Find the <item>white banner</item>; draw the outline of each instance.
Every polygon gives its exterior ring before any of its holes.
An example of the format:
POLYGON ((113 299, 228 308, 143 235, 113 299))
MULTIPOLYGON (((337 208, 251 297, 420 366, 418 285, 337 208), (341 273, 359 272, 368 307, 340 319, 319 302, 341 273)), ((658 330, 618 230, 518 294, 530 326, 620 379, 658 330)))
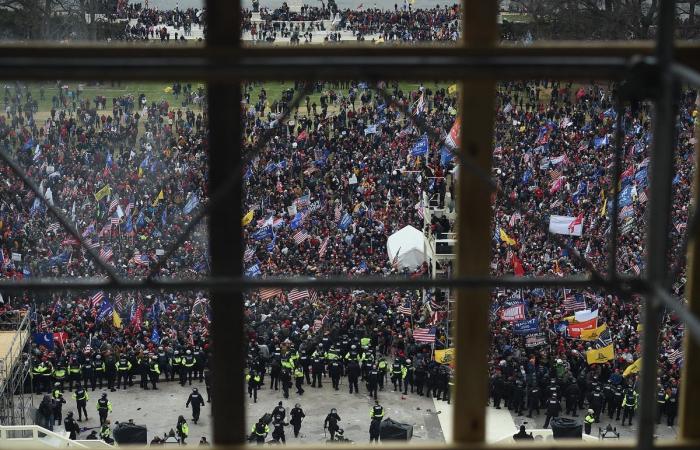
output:
POLYGON ((598 310, 590 311, 592 310, 583 310, 581 311, 576 311, 575 314, 575 318, 576 322, 585 322, 587 321, 598 317, 598 310))
POLYGON ((583 229, 583 220, 578 220, 577 217, 550 215, 549 232, 556 234, 570 235, 577 236, 581 236, 583 229))

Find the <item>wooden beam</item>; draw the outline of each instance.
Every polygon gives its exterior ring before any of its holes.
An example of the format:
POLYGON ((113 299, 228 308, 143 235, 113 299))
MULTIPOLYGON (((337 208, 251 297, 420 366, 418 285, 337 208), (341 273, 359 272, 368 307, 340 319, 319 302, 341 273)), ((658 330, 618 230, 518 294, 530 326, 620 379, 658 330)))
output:
MULTIPOLYGON (((700 439, 700 389, 693 385, 693 381, 700 380, 700 347, 691 339, 687 330, 684 337, 684 357, 680 387, 680 402, 679 421, 680 431, 679 438, 686 439, 700 439)), ((696 235, 689 240, 686 275, 687 279, 685 291, 689 309, 696 317, 700 317, 700 237, 696 235)), ((700 188, 700 174, 698 170, 700 159, 700 123, 696 122, 695 135, 696 139, 695 170, 693 192, 693 204, 692 211, 698 211, 700 188)), ((695 102, 700 109, 700 94, 695 102)))
MULTIPOLYGON (((488 397, 488 381, 487 350, 490 345, 489 323, 488 314, 491 295, 488 289, 467 291, 459 289, 457 293, 455 331, 455 381, 453 439, 456 444, 485 442, 485 420, 488 397)), ((491 192, 484 180, 461 170, 458 180, 457 198, 458 210, 457 276, 484 276, 489 274, 491 258, 491 192)), ((487 174, 491 173, 494 121, 495 80, 483 81, 472 80, 463 82, 461 104, 461 160, 469 160, 487 174)), ((464 10, 464 48, 487 49, 496 45, 497 29, 496 21, 498 1, 493 0, 466 0, 464 10)))

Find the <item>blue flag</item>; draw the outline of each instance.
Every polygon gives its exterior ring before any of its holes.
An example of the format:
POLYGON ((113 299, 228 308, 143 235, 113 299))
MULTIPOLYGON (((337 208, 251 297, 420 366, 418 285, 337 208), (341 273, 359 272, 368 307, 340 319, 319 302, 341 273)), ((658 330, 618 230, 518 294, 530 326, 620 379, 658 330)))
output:
POLYGON ((270 226, 266 226, 259 229, 251 235, 251 239, 252 238, 256 240, 260 240, 264 239, 268 237, 273 237, 272 227, 270 226))
POLYGON ((245 275, 248 277, 256 277, 261 275, 262 273, 261 272, 258 264, 255 264, 247 269, 246 268, 245 275))
POLYGON ((411 150, 411 155, 416 156, 427 155, 429 147, 427 134, 424 134, 414 145, 411 150))
POLYGON ((161 219, 162 225, 166 225, 167 219, 167 208, 168 207, 164 208, 162 214, 161 219))
POLYGON ((45 332, 43 333, 33 333, 33 342, 39 345, 44 345, 47 349, 52 350, 54 347, 53 333, 49 332, 45 332))
POLYGON ((192 194, 185 205, 183 209, 183 214, 188 214, 198 206, 199 202, 199 200, 196 194, 192 194))
POLYGON ((107 298, 105 298, 102 302, 100 310, 97 317, 97 320, 101 322, 107 319, 112 317, 113 312, 113 308, 107 298))
POLYGON ((154 328, 151 335, 150 340, 156 344, 157 346, 160 342, 160 336, 157 329, 154 326, 154 328))
POLYGON ((609 140, 607 135, 603 136, 605 137, 598 137, 594 138, 594 148, 597 149, 601 148, 602 146, 607 145, 609 144, 609 140))
POLYGON ((448 164, 453 160, 454 156, 450 150, 445 146, 443 145, 440 150, 441 157, 440 162, 441 166, 445 166, 448 164))
POLYGON ((141 210, 137 218, 136 223, 137 227, 144 227, 145 225, 145 218, 143 210, 141 210))
POLYGON ((304 217, 304 213, 298 212, 295 216, 290 223, 290 227, 292 230, 296 230, 301 224, 302 221, 304 217))
MULTIPOLYGON (((619 197, 619 204, 620 208, 624 208, 624 207, 629 205, 632 204, 632 186, 628 185, 620 192, 619 197)), ((607 207, 610 209, 610 206, 607 207)))
POLYGON ((527 334, 539 331, 539 318, 532 318, 532 319, 515 322, 513 325, 513 333, 518 334, 527 334))
POLYGON ((348 228, 352 221, 352 217, 351 216, 347 211, 342 218, 339 224, 339 228, 344 231, 348 228))

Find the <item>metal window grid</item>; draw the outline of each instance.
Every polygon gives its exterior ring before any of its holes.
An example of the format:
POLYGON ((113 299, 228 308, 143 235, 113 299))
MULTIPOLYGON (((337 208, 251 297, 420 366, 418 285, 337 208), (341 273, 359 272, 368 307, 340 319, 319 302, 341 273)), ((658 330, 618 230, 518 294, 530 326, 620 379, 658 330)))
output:
MULTIPOLYGON (((487 363, 489 288, 500 287, 596 287, 625 296, 641 293, 645 299, 645 336, 658 334, 661 306, 675 310, 685 322, 694 342, 687 339, 680 417, 681 435, 674 448, 697 448, 700 435, 700 390, 689 387, 689 380, 700 377, 700 301, 695 301, 695 286, 700 279, 700 268, 693 260, 700 248, 700 240, 695 239, 700 218, 693 212, 683 243, 688 249, 688 309, 667 291, 666 259, 674 152, 659 150, 674 148, 674 95, 679 82, 700 86, 700 45, 673 45, 675 1, 661 0, 657 42, 636 44, 562 44, 515 48, 497 46, 496 0, 464 0, 464 39, 454 48, 261 48, 240 46, 239 33, 240 5, 238 1, 208 0, 208 38, 205 48, 65 47, 28 45, 0 47, 0 79, 103 79, 106 72, 114 79, 148 80, 186 78, 209 82, 211 202, 199 212, 200 219, 209 213, 212 276, 203 280, 163 280, 150 276, 142 280, 124 280, 95 257, 72 225, 56 208, 49 208, 67 230, 76 237, 109 276, 105 279, 75 280, 39 279, 16 281, 0 280, 0 290, 13 291, 165 289, 172 290, 193 288, 210 289, 214 316, 212 335, 215 342, 213 380, 214 441, 219 445, 240 445, 244 443, 244 395, 235 380, 241 380, 244 368, 242 303, 240 296, 244 290, 269 286, 360 287, 448 287, 457 288, 456 335, 457 367, 455 389, 455 447, 484 448, 487 363), (240 216, 241 196, 240 173, 244 156, 228 150, 240 146, 240 110, 234 107, 240 98, 240 81, 247 79, 362 79, 371 80, 406 79, 460 80, 463 84, 461 111, 464 129, 461 157, 470 173, 460 178, 458 189, 458 211, 482 211, 479 215, 458 216, 459 233, 457 278, 446 280, 411 280, 387 278, 331 279, 243 279, 241 260, 228 255, 242 253, 240 216), (567 79, 583 77, 629 81, 632 97, 639 96, 655 101, 655 116, 648 230, 648 270, 643 278, 622 276, 616 273, 617 221, 613 220, 608 271, 605 275, 592 271, 589 276, 522 278, 489 276, 491 211, 489 200, 491 189, 483 180, 490 172, 493 115, 483 113, 493 110, 496 79, 556 78, 567 79)), ((641 418, 637 447, 648 449, 656 446, 653 435, 655 377, 645 376, 657 372, 658 341, 644 338, 643 351, 641 418)), ((0 157, 47 203, 35 184, 12 158, 2 153, 0 157)), ((617 135, 614 175, 619 180, 621 138, 617 135)), ((612 213, 617 218, 617 202, 612 213)))

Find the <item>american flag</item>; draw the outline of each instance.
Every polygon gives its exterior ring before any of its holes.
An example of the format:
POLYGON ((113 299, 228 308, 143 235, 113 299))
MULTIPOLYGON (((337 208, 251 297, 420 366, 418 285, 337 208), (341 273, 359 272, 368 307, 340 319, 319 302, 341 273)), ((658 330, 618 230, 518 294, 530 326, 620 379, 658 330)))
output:
POLYGON ((635 273, 636 275, 640 275, 641 271, 641 270, 637 263, 632 263, 631 268, 635 273))
POLYGON ((79 245, 80 243, 79 241, 71 237, 72 238, 68 238, 62 241, 61 245, 79 245))
POLYGON ((291 303, 292 302, 300 300, 307 298, 309 298, 309 290, 307 289, 292 289, 287 296, 287 297, 291 303))
POLYGON ((317 291, 313 290, 310 290, 309 293, 310 293, 310 297, 309 297, 311 302, 314 303, 316 302, 318 298, 318 294, 317 291))
POLYGON ((326 237, 319 247, 319 257, 324 257, 327 250, 330 238, 331 237, 326 237))
POLYGON ((509 222, 510 227, 514 227, 517 222, 521 220, 522 217, 521 216, 519 212, 514 212, 511 216, 509 222))
POLYGON ((549 174, 552 180, 557 180, 562 177, 562 173, 560 170, 552 169, 554 170, 550 170, 549 174))
POLYGON ((282 294, 282 289, 278 288, 263 288, 265 289, 260 289, 259 293, 261 301, 262 300, 266 300, 282 294))
POLYGON ((301 290, 297 289, 293 289, 293 290, 289 292, 288 297, 289 301, 296 301, 301 300, 310 296, 309 291, 306 289, 301 290))
POLYGON ((109 206, 109 210, 110 212, 117 207, 118 203, 118 199, 116 198, 112 200, 109 206))
POLYGON ((87 237, 89 234, 94 233, 95 229, 95 223, 93 222, 83 231, 82 236, 83 237, 87 237))
POLYGON ((674 364, 679 360, 683 358, 683 352, 678 350, 679 349, 675 349, 667 354, 668 361, 674 364))
POLYGON ((340 204, 339 204, 335 206, 334 217, 336 222, 340 220, 342 215, 342 209, 340 204))
POLYGON ((436 333, 436 328, 415 328, 413 331, 413 336, 416 342, 425 343, 432 343, 435 341, 436 333))
POLYGON ((99 291, 91 297, 90 298, 90 306, 94 308, 100 305, 100 304, 104 298, 104 293, 103 291, 99 291))
POLYGON ((106 246, 101 249, 99 254, 100 256, 103 260, 108 261, 113 257, 113 252, 110 246, 106 246))
POLYGON ((56 233, 58 230, 60 226, 61 225, 57 222, 50 224, 48 228, 47 229, 47 233, 50 232, 56 233))
POLYGON ((133 202, 129 202, 126 208, 125 213, 126 216, 129 216, 132 209, 133 209, 134 205, 134 203, 133 202))
POLYGON ((247 262, 251 261, 255 254, 255 249, 251 248, 247 248, 244 254, 244 261, 247 262))
POLYGON ((311 236, 305 232, 306 231, 301 230, 299 231, 293 235, 293 238, 296 244, 298 245, 302 243, 311 236))
POLYGON ((118 225, 120 221, 120 219, 117 215, 117 217, 111 217, 110 219, 111 225, 118 225))
POLYGON ((646 190, 643 190, 638 196, 638 200, 640 203, 644 203, 648 200, 646 190))
POLYGON ((405 314, 409 315, 412 314, 411 302, 410 299, 406 299, 406 301, 396 309, 399 314, 405 314))
POLYGON ((117 311, 123 311, 124 306, 123 303, 123 297, 122 293, 118 293, 115 298, 114 307, 117 311))
POLYGON ((87 246, 90 248, 99 248, 100 246, 100 245, 99 241, 91 241, 87 243, 87 246))
POLYGON ((423 200, 421 199, 414 207, 417 211, 418 216, 422 219, 424 219, 423 200))
POLYGON ((563 292, 564 298, 563 302, 563 306, 566 311, 574 311, 585 310, 586 308, 585 301, 582 294, 574 294, 572 295, 569 289, 564 289, 563 292))
POLYGON ((198 297, 193 304, 191 313, 194 314, 204 315, 206 313, 206 309, 208 305, 208 299, 207 299, 203 297, 198 297))
POLYGON ((141 256, 140 251, 136 250, 131 260, 134 264, 142 266, 147 266, 148 264, 148 259, 147 255, 142 255, 141 256))

